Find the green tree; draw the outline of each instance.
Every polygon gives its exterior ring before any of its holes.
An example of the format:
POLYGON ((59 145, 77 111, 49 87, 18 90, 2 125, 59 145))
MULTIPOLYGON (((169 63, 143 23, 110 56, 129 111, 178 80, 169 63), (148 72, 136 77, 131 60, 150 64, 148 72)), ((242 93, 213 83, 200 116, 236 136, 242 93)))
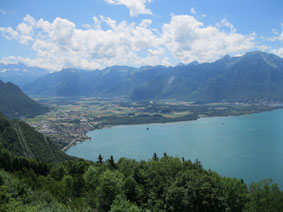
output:
MULTIPOLYGON (((222 187, 221 189, 223 194, 224 199, 227 204, 227 211, 236 212, 242 212, 244 209, 245 205, 248 201, 248 190, 246 185, 241 180, 223 177, 222 177, 220 182, 218 183, 223 186, 222 187)), ((214 178, 221 179, 218 175, 214 178)))
POLYGON ((102 174, 107 170, 106 166, 90 166, 86 172, 84 173, 83 177, 87 188, 91 190, 95 190, 99 184, 99 179, 102 174))
POLYGON ((111 154, 110 159, 107 160, 108 166, 111 168, 116 168, 116 164, 113 156, 111 154))
POLYGON ((117 195, 121 195, 122 194, 123 182, 123 175, 119 172, 114 170, 114 171, 107 170, 100 176, 99 181, 99 186, 97 187, 98 199, 98 205, 99 211, 105 212, 109 211, 112 204, 117 195))
POLYGON ((54 165, 50 171, 50 176, 54 179, 58 181, 60 181, 63 177, 63 176, 67 174, 67 170, 66 169, 63 165, 64 164, 57 164, 59 165, 54 165))
POLYGON ((153 156, 153 160, 157 161, 158 159, 158 157, 156 153, 154 152, 153 156))
POLYGON ((167 154, 168 153, 164 152, 163 157, 166 158, 167 158, 167 154))
POLYGON ((168 212, 188 212, 192 211, 197 212, 204 212, 202 211, 211 212, 218 212, 225 211, 225 205, 221 198, 220 188, 217 185, 214 180, 209 174, 204 171, 200 171, 193 169, 191 170, 187 170, 179 174, 178 175, 175 182, 171 186, 168 191, 166 197, 166 208, 168 212))
POLYGON ((246 209, 243 211, 248 212, 258 212, 256 211, 265 212, 282 212, 283 210, 283 193, 279 188, 277 184, 272 184, 272 180, 263 180, 257 183, 252 183, 249 187, 249 196, 250 200, 246 205, 246 209))
POLYGON ((138 202, 140 198, 142 193, 142 189, 141 188, 132 176, 129 176, 125 178, 124 183, 124 189, 123 189, 126 196, 128 200, 130 200, 132 202, 138 202))
POLYGON ((62 179, 60 183, 57 185, 60 186, 60 197, 62 201, 66 203, 70 201, 73 196, 73 177, 69 175, 65 175, 62 179))
POLYGON ((132 176, 137 172, 139 164, 138 162, 132 159, 124 158, 120 158, 117 164, 117 166, 118 170, 126 176, 132 176))
POLYGON ((114 201, 111 207, 111 208, 110 212, 142 212, 142 210, 138 208, 139 207, 135 204, 131 202, 120 196, 118 196, 114 201))
POLYGON ((103 158, 101 154, 99 154, 97 163, 102 164, 103 162, 103 158))

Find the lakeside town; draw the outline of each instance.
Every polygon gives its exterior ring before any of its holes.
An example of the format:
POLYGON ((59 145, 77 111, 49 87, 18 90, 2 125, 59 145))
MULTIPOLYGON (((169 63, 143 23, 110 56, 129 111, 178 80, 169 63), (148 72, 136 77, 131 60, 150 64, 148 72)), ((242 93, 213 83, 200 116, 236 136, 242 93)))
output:
POLYGON ((44 104, 51 108, 49 113, 25 120, 31 126, 41 133, 52 138, 55 143, 63 152, 76 143, 90 139, 87 135, 87 132, 98 129, 115 125, 137 124, 154 123, 159 123, 194 120, 203 117, 234 115, 240 115, 271 110, 275 109, 282 108, 283 104, 275 102, 241 103, 225 103, 203 104, 195 104, 188 102, 165 101, 135 102, 131 102, 123 100, 88 98, 74 100, 58 98, 51 99, 39 99, 44 104))

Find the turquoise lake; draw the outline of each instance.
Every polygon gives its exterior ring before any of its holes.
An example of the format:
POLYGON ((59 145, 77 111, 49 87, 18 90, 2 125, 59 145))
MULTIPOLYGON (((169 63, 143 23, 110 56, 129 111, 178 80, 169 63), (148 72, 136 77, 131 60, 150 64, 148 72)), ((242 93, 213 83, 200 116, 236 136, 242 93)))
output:
POLYGON ((151 159, 155 151, 159 157, 162 157, 164 152, 171 156, 183 157, 192 161, 199 159, 204 167, 214 170, 223 176, 242 178, 247 183, 258 181, 264 178, 271 178, 283 189, 283 110, 272 111, 240 116, 234 116, 201 118, 194 121, 159 124, 150 124, 119 126, 92 131, 86 134, 93 139, 78 144, 70 148, 67 153, 71 155, 95 161, 97 160, 99 154, 103 155, 104 160, 113 155, 116 161, 121 157, 126 157, 138 160, 142 159, 146 160, 151 159))

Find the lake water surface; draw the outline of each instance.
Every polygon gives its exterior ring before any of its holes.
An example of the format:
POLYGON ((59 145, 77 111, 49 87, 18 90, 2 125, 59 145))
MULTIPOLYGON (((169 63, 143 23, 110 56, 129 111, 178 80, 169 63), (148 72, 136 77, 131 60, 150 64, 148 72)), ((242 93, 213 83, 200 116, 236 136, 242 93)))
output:
POLYGON ((159 157, 162 157, 164 152, 171 156, 177 156, 192 160, 199 159, 205 168, 209 168, 217 172, 223 176, 235 177, 244 179, 246 183, 258 181, 264 178, 271 178, 283 189, 283 109, 261 113, 239 116, 201 118, 194 121, 160 124, 150 124, 119 126, 92 131, 87 134, 93 139, 76 145, 70 148, 67 153, 71 155, 95 161, 100 153, 107 160, 112 154, 117 161, 120 157, 126 157, 139 160, 142 159, 146 160, 151 158, 155 151, 159 157))

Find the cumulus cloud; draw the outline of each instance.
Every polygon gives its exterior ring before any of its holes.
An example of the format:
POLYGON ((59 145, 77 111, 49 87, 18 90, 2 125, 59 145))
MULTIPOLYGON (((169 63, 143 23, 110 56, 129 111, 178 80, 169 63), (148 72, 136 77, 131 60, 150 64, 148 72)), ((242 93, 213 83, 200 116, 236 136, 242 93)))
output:
POLYGON ((6 27, 0 27, 0 32, 2 36, 9 40, 16 39, 18 38, 18 32, 14 30, 10 27, 4 28, 6 27))
POLYGON ((251 49, 255 47, 254 40, 256 35, 253 33, 249 35, 245 35, 237 33, 232 25, 226 20, 222 20, 221 24, 216 24, 216 26, 207 26, 203 23, 199 21, 192 16, 186 15, 179 15, 175 16, 172 16, 171 23, 163 25, 163 38, 165 46, 171 51, 171 54, 182 61, 187 63, 195 60, 202 62, 213 61, 226 54, 233 54, 251 49), (220 29, 224 26, 229 29, 229 31, 220 29))
POLYGON ((31 17, 32 16, 26 15, 23 20, 23 22, 17 25, 16 29, 14 29, 10 27, 0 27, 0 34, 4 37, 9 40, 17 39, 19 40, 21 44, 28 44, 29 41, 33 40, 32 35, 33 28, 36 23, 36 21, 31 17))
POLYGON ((137 16, 141 14, 147 14, 152 15, 152 13, 150 9, 146 8, 146 3, 150 3, 152 1, 150 0, 105 0, 108 4, 121 5, 123 5, 127 7, 130 11, 130 16, 135 17, 133 16, 137 16))
POLYGON ((184 63, 188 63, 195 60, 202 62, 213 61, 227 54, 237 54, 255 47, 255 34, 246 35, 238 33, 232 24, 225 19, 222 20, 214 26, 207 25, 192 16, 186 15, 178 15, 172 16, 169 23, 164 23, 161 29, 152 27, 152 20, 148 19, 144 19, 138 23, 125 21, 119 22, 108 17, 93 17, 93 23, 85 27, 81 28, 69 20, 57 17, 51 22, 42 19, 36 20, 27 14, 23 20, 15 29, 8 27, 1 27, 0 32, 5 38, 18 40, 20 43, 32 48, 35 53, 35 58, 12 57, 2 58, 5 62, 17 60, 30 65, 48 68, 54 70, 58 70, 68 67, 74 67, 88 69, 99 69, 107 66, 116 65, 129 65, 133 66, 154 65, 171 65, 169 61, 173 59, 184 63))
MULTIPOLYGON (((147 52, 148 47, 153 50, 160 48, 161 41, 154 29, 151 28, 151 20, 147 19, 143 20, 139 23, 129 23, 125 21, 118 23, 111 18, 102 16, 93 18, 94 23, 92 28, 84 29, 80 29, 72 22, 66 19, 58 18, 51 22, 41 19, 37 21, 33 21, 30 16, 26 16, 23 21, 17 26, 15 30, 11 28, 0 28, 1 32, 10 39, 15 39, 22 43, 30 42, 32 50, 36 53, 36 59, 17 57, 18 61, 37 66, 44 67, 55 70, 59 70, 65 67, 76 67, 90 69, 95 69, 117 64, 138 66, 145 65, 154 65, 162 63, 164 58, 161 53, 158 55, 147 52), (102 29, 102 25, 106 25, 106 29, 102 29)), ((7 62, 9 60, 13 62, 15 58, 8 57, 3 60, 7 62)))

